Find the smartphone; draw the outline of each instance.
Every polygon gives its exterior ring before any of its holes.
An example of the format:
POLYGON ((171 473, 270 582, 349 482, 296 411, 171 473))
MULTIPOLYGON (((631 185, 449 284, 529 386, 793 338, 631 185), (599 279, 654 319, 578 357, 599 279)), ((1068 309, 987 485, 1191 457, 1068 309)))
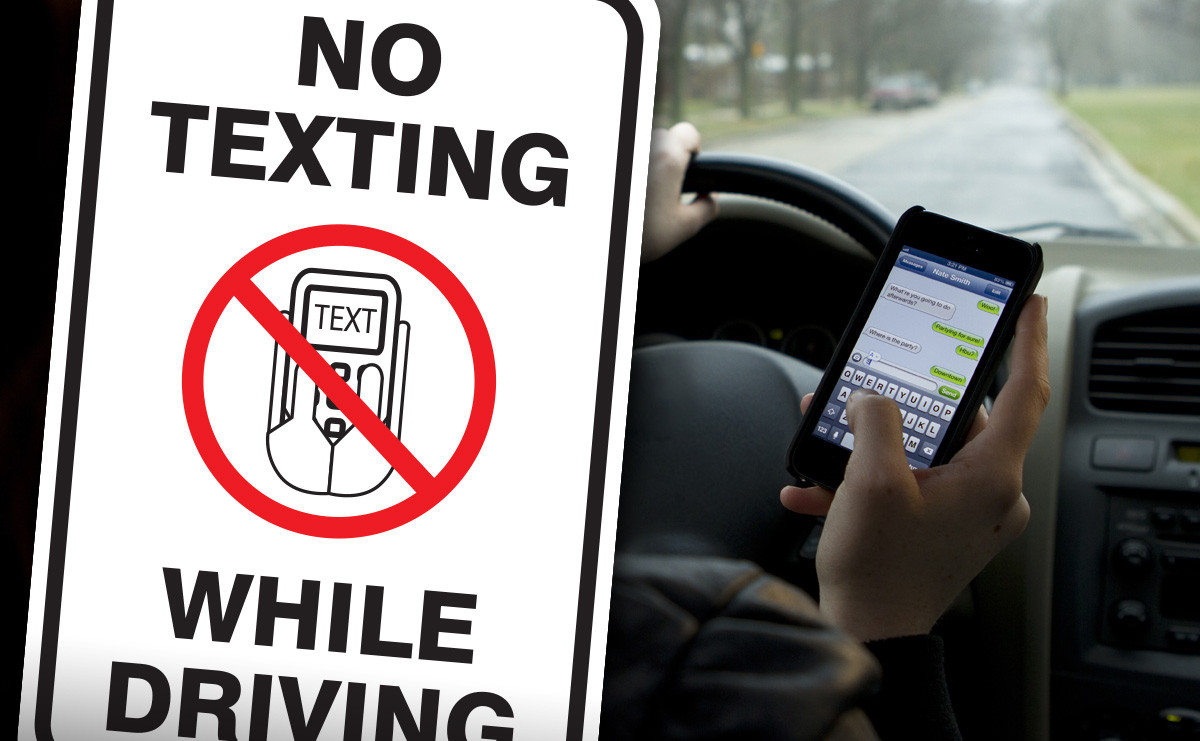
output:
POLYGON ((904 452, 912 469, 931 467, 949 459, 958 449, 1013 334, 1019 312, 1040 278, 1043 264, 1040 246, 938 215, 918 207, 910 208, 899 220, 790 447, 787 464, 793 476, 833 489, 840 485, 854 442, 845 413, 847 397, 856 389, 867 388, 895 401, 901 411, 904 452))

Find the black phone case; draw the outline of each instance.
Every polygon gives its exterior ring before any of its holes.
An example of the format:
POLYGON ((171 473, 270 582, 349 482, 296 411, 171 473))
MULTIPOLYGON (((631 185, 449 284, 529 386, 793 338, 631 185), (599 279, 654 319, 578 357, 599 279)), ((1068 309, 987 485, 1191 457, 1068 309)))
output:
MULTIPOLYGON (((844 463, 838 467, 836 480, 804 471, 798 463, 799 451, 805 445, 827 446, 830 455, 843 455, 847 460, 850 451, 812 436, 812 428, 840 379, 840 372, 858 339, 865 316, 874 305, 891 271, 895 253, 899 251, 908 221, 926 210, 920 206, 912 206, 900 217, 828 366, 816 390, 813 401, 806 413, 788 449, 786 465, 789 473, 798 479, 836 490, 844 476, 844 463)), ((1034 290, 1042 274, 1043 265, 1041 245, 1035 242, 1031 244, 1034 256, 1031 272, 1007 304, 1017 308, 1002 317, 980 361, 982 370, 969 383, 959 404, 960 409, 969 410, 979 406, 992 382, 1000 360, 1011 342, 1021 308, 1034 290)), ((957 452, 973 419, 974 414, 957 414, 950 422, 944 439, 930 463, 931 468, 944 462, 957 452)))

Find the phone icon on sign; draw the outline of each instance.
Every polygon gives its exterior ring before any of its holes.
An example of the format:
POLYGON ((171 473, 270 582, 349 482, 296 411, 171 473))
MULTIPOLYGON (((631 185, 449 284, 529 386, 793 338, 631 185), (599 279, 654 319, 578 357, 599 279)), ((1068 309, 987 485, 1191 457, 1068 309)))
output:
MULTIPOLYGON (((400 289, 388 275, 312 268, 300 272, 294 281, 286 317, 378 417, 399 438, 410 325, 400 319, 400 289)), ((266 444, 271 465, 281 480, 295 490, 315 495, 360 496, 379 488, 393 471, 387 462, 303 370, 276 344, 274 354, 266 444)))

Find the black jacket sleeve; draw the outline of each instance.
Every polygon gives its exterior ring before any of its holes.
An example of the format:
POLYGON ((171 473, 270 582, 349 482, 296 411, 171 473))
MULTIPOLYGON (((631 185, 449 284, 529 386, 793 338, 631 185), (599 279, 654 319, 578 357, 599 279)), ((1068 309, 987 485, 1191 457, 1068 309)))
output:
MULTIPOLYGON (((814 602, 799 590, 747 562, 701 557, 619 555, 614 576, 599 737, 604 741, 810 741, 824 738, 849 710, 855 709, 874 688, 880 671, 866 649, 822 619, 814 602)), ((875 737, 841 734, 839 739, 875 737)))
POLYGON ((945 675, 942 639, 931 635, 917 635, 870 642, 865 644, 882 666, 883 676, 880 691, 863 705, 882 741, 894 739, 922 739, 928 741, 957 741, 962 738, 950 701, 945 675))

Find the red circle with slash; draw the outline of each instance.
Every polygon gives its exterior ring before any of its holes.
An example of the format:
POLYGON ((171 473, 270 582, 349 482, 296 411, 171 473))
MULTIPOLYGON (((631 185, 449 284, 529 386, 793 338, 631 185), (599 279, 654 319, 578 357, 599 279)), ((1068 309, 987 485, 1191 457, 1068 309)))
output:
POLYGON ((317 537, 344 538, 367 536, 391 530, 426 513, 452 491, 475 461, 489 429, 495 404, 496 374, 494 353, 486 325, 473 299, 455 275, 431 254, 406 239, 381 230, 355 225, 324 225, 300 229, 275 238, 259 246, 234 264, 217 282, 200 307, 189 334, 183 360, 182 387, 185 416, 196 447, 211 473, 235 500, 266 521, 294 532, 317 537), (435 474, 428 471, 257 287, 251 279, 277 261, 299 252, 329 246, 349 246, 378 252, 405 263, 426 278, 446 298, 465 331, 473 364, 474 382, 471 410, 462 439, 443 468, 435 474), (205 400, 203 382, 207 352, 218 320, 233 300, 237 300, 358 429, 414 491, 402 501, 376 512, 342 517, 312 514, 288 507, 263 494, 234 467, 216 439, 205 400))

